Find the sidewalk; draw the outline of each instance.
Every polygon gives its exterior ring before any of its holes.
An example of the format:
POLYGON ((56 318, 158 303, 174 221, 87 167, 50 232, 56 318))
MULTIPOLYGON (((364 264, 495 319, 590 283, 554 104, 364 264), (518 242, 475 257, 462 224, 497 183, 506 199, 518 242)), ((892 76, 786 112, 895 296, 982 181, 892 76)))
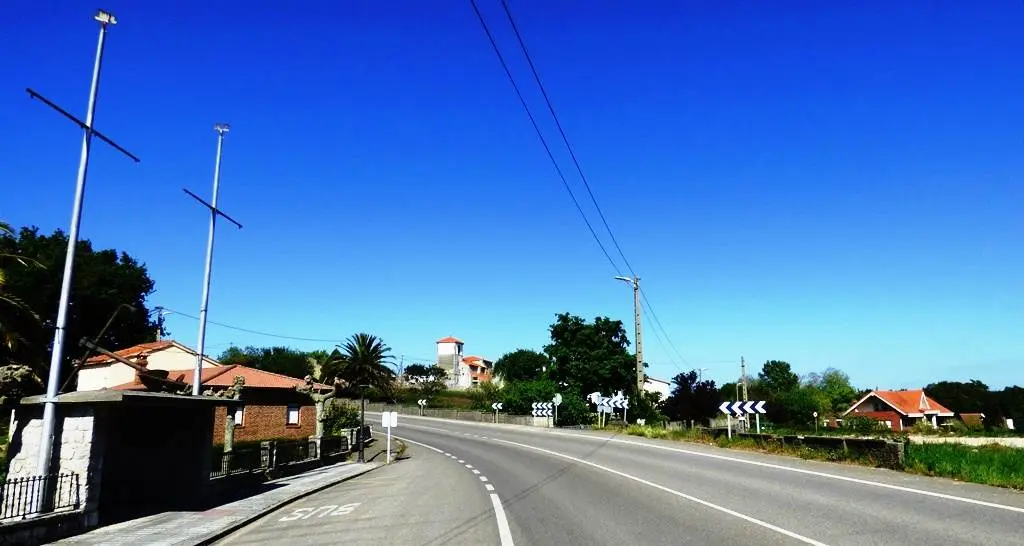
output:
POLYGON ((347 462, 313 470, 306 473, 269 482, 280 486, 275 489, 201 512, 167 512, 100 528, 84 534, 59 541, 53 544, 100 545, 138 545, 191 546, 207 543, 291 501, 370 471, 382 465, 381 463, 359 463, 347 462))

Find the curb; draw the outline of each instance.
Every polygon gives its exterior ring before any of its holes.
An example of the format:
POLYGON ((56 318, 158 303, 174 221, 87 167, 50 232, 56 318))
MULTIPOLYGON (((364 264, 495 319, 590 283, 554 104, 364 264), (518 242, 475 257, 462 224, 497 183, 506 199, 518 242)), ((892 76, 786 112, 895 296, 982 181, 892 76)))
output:
POLYGON ((379 464, 365 469, 350 475, 345 476, 301 493, 270 506, 255 514, 215 532, 191 544, 195 546, 204 546, 209 545, 242 528, 265 516, 270 513, 301 499, 343 482, 350 480, 387 465, 379 464))

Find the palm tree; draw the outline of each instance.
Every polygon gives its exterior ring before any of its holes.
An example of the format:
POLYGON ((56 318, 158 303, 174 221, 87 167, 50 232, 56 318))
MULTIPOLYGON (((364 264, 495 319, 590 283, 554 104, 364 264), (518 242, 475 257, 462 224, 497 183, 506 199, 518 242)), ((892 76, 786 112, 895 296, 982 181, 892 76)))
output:
MULTIPOLYGON (((32 325, 38 326, 42 321, 37 313, 33 310, 19 298, 5 290, 7 275, 7 263, 12 260, 23 267, 44 267, 38 262, 30 258, 6 251, 0 248, 0 343, 9 353, 13 353, 20 342, 24 341, 24 336, 17 325, 20 321, 24 327, 26 320, 32 325)), ((0 239, 14 238, 14 233, 9 224, 5 222, 0 222, 0 239)))
POLYGON ((365 388, 370 387, 388 387, 395 377, 394 372, 386 365, 391 362, 390 348, 378 337, 364 333, 357 333, 350 337, 340 348, 342 353, 338 359, 337 377, 358 388, 360 395, 360 433, 357 437, 359 444, 358 462, 364 462, 365 439, 362 435, 365 428, 365 388))
MULTIPOLYGON (((362 388, 387 388, 395 378, 395 372, 388 366, 393 358, 390 354, 391 349, 378 337, 364 333, 357 333, 350 337, 343 345, 339 346, 341 353, 334 359, 337 363, 336 372, 336 377, 345 380, 348 384, 362 388)), ((324 371, 329 370, 335 366, 329 365, 324 371)))

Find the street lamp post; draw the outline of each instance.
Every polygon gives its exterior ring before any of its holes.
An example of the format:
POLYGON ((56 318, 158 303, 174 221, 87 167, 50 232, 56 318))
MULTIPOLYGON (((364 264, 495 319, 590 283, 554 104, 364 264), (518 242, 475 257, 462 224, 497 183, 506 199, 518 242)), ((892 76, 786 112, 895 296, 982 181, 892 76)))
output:
POLYGON ((637 391, 638 395, 643 392, 644 383, 645 377, 644 370, 641 317, 640 292, 640 277, 632 277, 616 276, 615 279, 631 284, 633 289, 634 297, 635 340, 636 348, 636 371, 637 391))

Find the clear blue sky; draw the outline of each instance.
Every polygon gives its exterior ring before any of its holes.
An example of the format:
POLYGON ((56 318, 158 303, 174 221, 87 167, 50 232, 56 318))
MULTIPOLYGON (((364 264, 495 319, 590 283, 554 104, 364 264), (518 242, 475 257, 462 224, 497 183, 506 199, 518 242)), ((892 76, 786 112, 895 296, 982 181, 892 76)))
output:
MULTIPOLYGON (((666 377, 695 366, 720 382, 736 378, 741 354, 756 369, 767 359, 787 359, 800 374, 838 366, 862 387, 916 387, 935 380, 979 378, 996 387, 1020 382, 1024 361, 1021 204, 1024 167, 1024 9, 1020 2, 702 2, 521 1, 510 3, 602 208, 684 362, 660 342, 649 319, 644 330, 651 375, 666 377)), ((591 238, 539 145, 467 1, 229 2, 107 0, 103 6, 121 20, 109 33, 96 126, 142 158, 138 166, 101 144, 93 155, 81 234, 99 246, 123 249, 146 263, 158 289, 150 303, 197 314, 208 218, 181 187, 209 197, 215 146, 214 121, 231 122, 224 160, 221 206, 246 226, 240 231, 222 223, 218 230, 210 318, 224 323, 292 336, 341 339, 359 330, 381 335, 397 354, 431 358, 436 338, 452 334, 465 339, 467 352, 494 358, 517 347, 542 348, 555 313, 606 315, 631 323, 631 295, 591 238)), ((23 91, 29 85, 76 113, 84 114, 97 32, 93 2, 15 0, 0 24, 1 216, 16 225, 34 224, 46 231, 68 227, 80 131, 23 91)), ((497 0, 478 0, 538 115, 545 113, 497 0)), ((283 343, 310 349, 325 344, 282 341, 211 326, 207 344, 214 355, 230 345, 283 343)), ((171 314, 167 319, 174 338, 195 345, 197 321, 171 314)), ((593 214, 578 178, 571 179, 579 197, 593 214)))

